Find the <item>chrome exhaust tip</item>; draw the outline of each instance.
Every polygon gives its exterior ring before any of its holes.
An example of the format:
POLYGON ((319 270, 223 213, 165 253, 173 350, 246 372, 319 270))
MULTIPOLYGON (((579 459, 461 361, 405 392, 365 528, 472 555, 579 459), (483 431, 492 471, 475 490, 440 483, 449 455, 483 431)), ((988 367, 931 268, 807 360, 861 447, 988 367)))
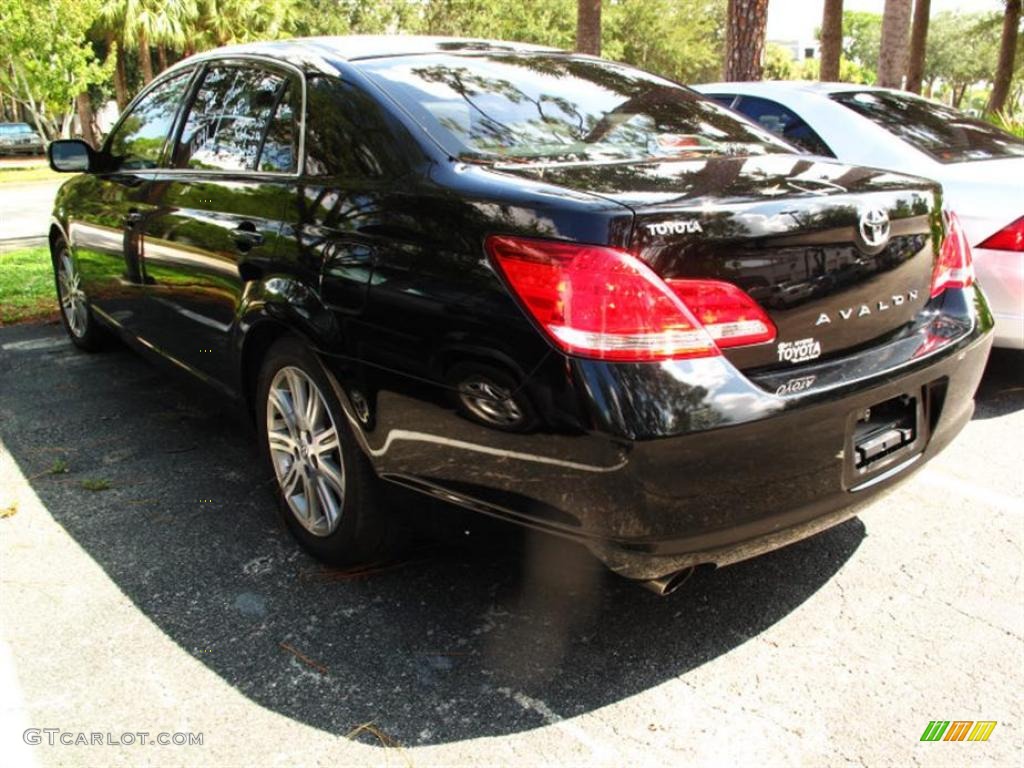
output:
POLYGON ((648 580, 640 581, 639 584, 650 591, 660 596, 667 596, 675 591, 685 583, 695 573, 696 567, 691 567, 657 578, 648 580))

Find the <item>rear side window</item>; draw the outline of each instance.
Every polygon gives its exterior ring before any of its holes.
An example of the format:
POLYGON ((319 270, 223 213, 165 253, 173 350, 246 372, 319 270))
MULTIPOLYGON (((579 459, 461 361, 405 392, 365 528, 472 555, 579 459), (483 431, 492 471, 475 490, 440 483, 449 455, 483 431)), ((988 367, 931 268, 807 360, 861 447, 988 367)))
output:
POLYGON ((107 152, 117 160, 119 169, 132 170, 154 168, 159 165, 163 150, 179 107, 185 95, 192 72, 186 71, 173 77, 150 90, 133 108, 122 121, 108 141, 107 152))
POLYGON ((880 125, 893 134, 942 163, 950 163, 1024 156, 1024 142, 986 123, 972 118, 954 109, 922 98, 883 91, 859 91, 830 94, 833 100, 880 125))
POLYGON ((175 150, 174 165, 179 168, 228 171, 292 171, 295 166, 295 111, 292 106, 289 79, 283 75, 260 68, 224 65, 209 68, 196 94, 175 150))
POLYGON ((305 174, 317 177, 351 177, 374 178, 385 175, 396 162, 394 140, 376 102, 365 93, 351 84, 326 76, 311 76, 307 81, 307 96, 308 102, 305 152, 306 156, 305 174))
POLYGON ((818 155, 834 157, 834 154, 820 137, 793 111, 774 101, 760 97, 742 96, 734 108, 764 127, 807 152, 818 155))

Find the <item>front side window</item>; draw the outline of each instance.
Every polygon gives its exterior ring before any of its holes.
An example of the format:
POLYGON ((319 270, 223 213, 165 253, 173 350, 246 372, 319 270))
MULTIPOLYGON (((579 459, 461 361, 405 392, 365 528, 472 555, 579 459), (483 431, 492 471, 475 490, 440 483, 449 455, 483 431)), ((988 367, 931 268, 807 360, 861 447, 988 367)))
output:
POLYGON ((294 138, 296 134, 288 79, 284 76, 264 69, 230 65, 216 65, 207 70, 196 94, 174 153, 174 167, 207 170, 236 171, 268 170, 272 171, 293 170, 295 161, 294 138))
POLYGON ((451 154, 470 160, 514 162, 532 161, 612 161, 724 155, 747 155, 793 151, 771 134, 741 120, 719 104, 671 82, 623 65, 556 54, 521 54, 491 53, 472 55, 439 54, 366 60, 358 64, 378 85, 395 99, 451 154))
POLYGON ((736 109, 765 128, 812 154, 835 157, 822 139, 793 111, 774 101, 759 97, 741 96, 736 109))
POLYGON ((122 121, 111 136, 106 146, 107 151, 115 160, 120 170, 133 170, 154 168, 159 165, 165 143, 170 132, 179 107, 185 95, 192 71, 184 71, 161 83, 145 94, 122 121))
POLYGON ((855 91, 830 94, 833 100, 878 124, 899 138, 942 163, 950 163, 1024 156, 1024 142, 982 121, 974 119, 950 107, 919 97, 882 91, 855 91))

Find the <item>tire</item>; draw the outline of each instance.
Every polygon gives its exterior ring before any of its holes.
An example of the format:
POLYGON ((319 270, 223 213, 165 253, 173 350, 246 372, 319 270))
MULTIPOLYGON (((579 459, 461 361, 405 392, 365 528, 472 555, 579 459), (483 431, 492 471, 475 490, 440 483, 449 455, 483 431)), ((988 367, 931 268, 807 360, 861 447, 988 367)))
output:
POLYGON ((304 343, 293 337, 286 337, 274 343, 264 358, 256 385, 256 420, 263 460, 272 473, 279 510, 288 529, 304 549, 326 563, 340 566, 383 559, 394 553, 400 538, 400 530, 381 502, 379 481, 356 441, 333 388, 318 359, 304 343), (301 407, 303 402, 310 403, 313 397, 319 398, 319 406, 310 411, 301 407), (291 421, 284 415, 291 412, 291 421))
POLYGON ((514 377, 500 368, 481 362, 462 362, 451 368, 446 378, 453 390, 458 412, 465 418, 493 429, 518 433, 530 431, 537 425, 536 411, 523 389, 514 377))
POLYGON ((69 338, 76 347, 88 352, 96 352, 102 348, 104 340, 104 330, 95 319, 87 297, 80 285, 80 277, 75 260, 64 240, 59 238, 52 247, 52 257, 56 289, 62 323, 69 338))

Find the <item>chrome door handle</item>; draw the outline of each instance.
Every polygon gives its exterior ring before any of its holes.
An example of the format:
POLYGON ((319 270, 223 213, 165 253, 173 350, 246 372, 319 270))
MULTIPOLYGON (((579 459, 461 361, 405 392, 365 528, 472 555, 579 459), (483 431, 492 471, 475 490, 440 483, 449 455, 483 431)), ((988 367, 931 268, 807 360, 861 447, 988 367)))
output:
POLYGON ((248 251, 255 247, 263 244, 264 240, 263 235, 257 231, 255 225, 251 222, 241 222, 234 232, 234 240, 237 248, 241 251, 248 251))

